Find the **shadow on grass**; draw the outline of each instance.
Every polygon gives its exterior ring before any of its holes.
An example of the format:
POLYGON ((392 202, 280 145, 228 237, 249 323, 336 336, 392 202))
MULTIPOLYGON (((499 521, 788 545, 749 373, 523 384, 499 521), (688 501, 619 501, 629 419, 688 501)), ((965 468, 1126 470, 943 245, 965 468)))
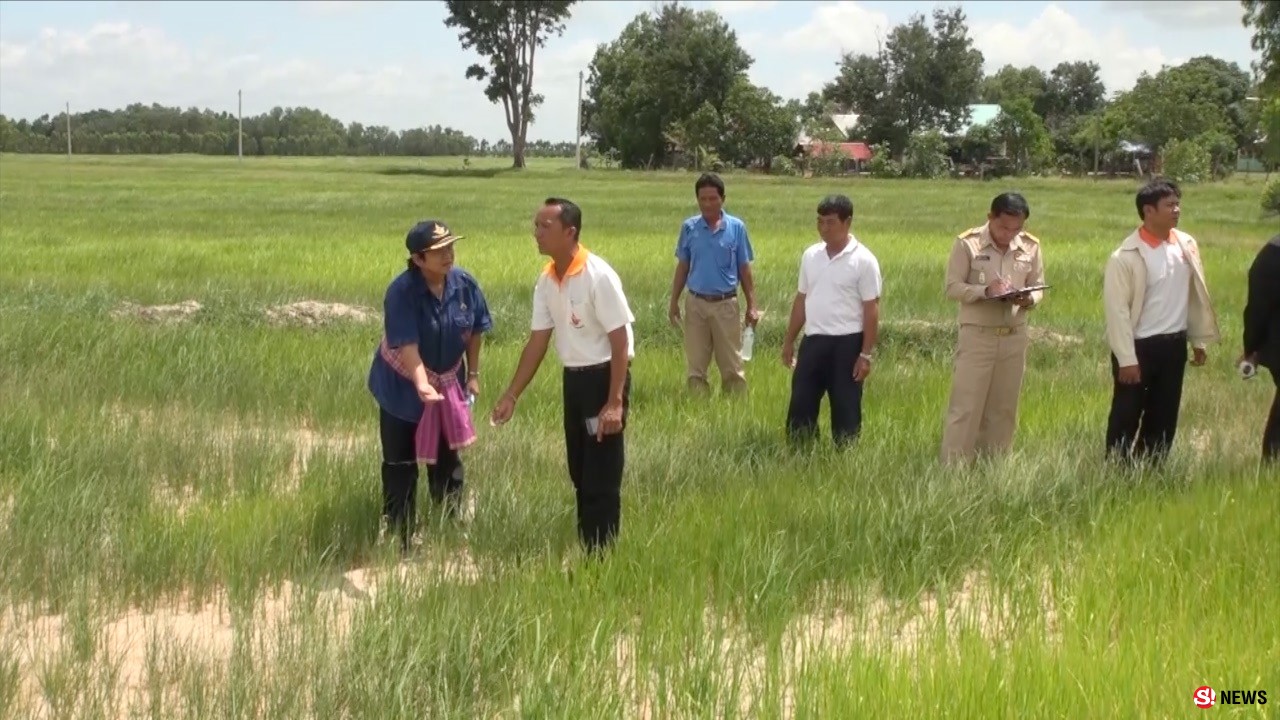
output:
POLYGON ((378 174, 389 176, 400 176, 411 175, 441 178, 483 178, 488 179, 513 172, 514 168, 429 168, 407 167, 389 167, 374 171, 378 174))

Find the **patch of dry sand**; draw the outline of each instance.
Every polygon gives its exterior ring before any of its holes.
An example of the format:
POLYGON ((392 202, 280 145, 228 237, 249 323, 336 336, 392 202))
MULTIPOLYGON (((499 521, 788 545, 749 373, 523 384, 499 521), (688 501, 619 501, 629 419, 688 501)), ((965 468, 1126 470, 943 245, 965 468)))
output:
POLYGON ((6 495, 0 498, 0 533, 7 531, 14 515, 15 505, 15 497, 12 495, 6 495))
MULTIPOLYGON (((226 663, 238 638, 247 636, 259 663, 269 665, 281 633, 299 620, 306 608, 312 608, 330 636, 337 641, 346 637, 358 608, 376 603, 380 588, 390 582, 403 586, 415 583, 474 583, 480 578, 476 563, 467 551, 449 554, 439 553, 384 569, 359 568, 347 572, 328 588, 320 590, 284 582, 277 590, 261 595, 248 616, 233 617, 225 591, 199 606, 181 602, 147 611, 135 608, 93 627, 95 677, 110 684, 118 718, 130 717, 131 706, 145 702, 152 682, 148 679, 149 668, 158 665, 156 653, 164 655, 176 650, 201 663, 226 663)), ((20 683, 18 705, 22 717, 51 718, 54 714, 44 698, 40 681, 41 669, 57 662, 72 638, 71 621, 64 615, 31 616, 6 607, 0 615, 0 648, 17 659, 20 683)))
POLYGON ((347 305, 340 303, 328 303, 312 300, 298 302, 271 307, 264 312, 271 324, 282 325, 292 324, 313 327, 339 322, 376 322, 380 317, 378 312, 368 307, 347 305))
POLYGON ((142 305, 127 301, 123 303, 110 313, 114 319, 135 319, 152 322, 170 323, 186 321, 190 319, 203 308, 202 304, 194 300, 188 300, 177 304, 161 305, 142 305))

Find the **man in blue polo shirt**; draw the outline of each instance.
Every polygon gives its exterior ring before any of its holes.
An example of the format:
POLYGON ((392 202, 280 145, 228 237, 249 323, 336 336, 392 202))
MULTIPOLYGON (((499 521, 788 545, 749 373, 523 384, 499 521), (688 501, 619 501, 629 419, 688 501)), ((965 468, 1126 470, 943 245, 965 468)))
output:
POLYGON ((746 382, 741 353, 743 324, 754 328, 759 319, 750 264, 753 260, 753 252, 746 227, 742 220, 723 211, 725 185, 717 175, 708 173, 700 176, 694 184, 700 213, 683 222, 675 250, 677 261, 669 308, 669 317, 673 327, 681 325, 680 294, 687 288, 690 294, 685 303, 684 336, 688 386, 693 392, 706 393, 710 390, 707 377, 710 360, 715 356, 724 392, 745 392, 746 382), (746 299, 746 310, 743 323, 739 322, 738 288, 740 284, 746 299))

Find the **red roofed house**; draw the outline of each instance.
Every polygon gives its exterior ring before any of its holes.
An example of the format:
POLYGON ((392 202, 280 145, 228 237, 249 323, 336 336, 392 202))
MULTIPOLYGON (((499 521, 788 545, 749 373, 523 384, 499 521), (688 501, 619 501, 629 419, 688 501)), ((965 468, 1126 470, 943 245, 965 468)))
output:
MULTIPOLYGON (((871 148, 865 142, 830 142, 810 138, 806 133, 801 132, 793 149, 793 156, 802 161, 806 159, 825 156, 838 152, 846 156, 844 172, 865 172, 865 164, 874 156, 871 148)), ((830 117, 833 126, 846 136, 857 124, 857 114, 843 114, 830 117)))

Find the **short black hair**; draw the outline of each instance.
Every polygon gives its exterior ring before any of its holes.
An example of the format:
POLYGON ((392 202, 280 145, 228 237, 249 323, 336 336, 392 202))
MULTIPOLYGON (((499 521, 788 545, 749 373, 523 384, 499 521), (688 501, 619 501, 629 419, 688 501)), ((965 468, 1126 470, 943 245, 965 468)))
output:
POLYGON ((843 221, 850 219, 853 213, 853 206, 850 198, 842 194, 827 195, 818 205, 817 212, 819 216, 836 215, 843 221))
POLYGON ((555 197, 549 197, 544 202, 544 206, 557 206, 560 210, 559 220, 564 226, 575 228, 575 240, 580 239, 582 223, 582 213, 581 208, 571 201, 567 199, 555 197))
POLYGON ((704 173, 695 181, 695 197, 703 187, 712 187, 716 189, 722 201, 725 196, 725 186, 723 181, 716 173, 704 173))
POLYGON ((994 197, 990 207, 990 214, 995 215, 1010 215, 1019 216, 1025 219, 1029 219, 1030 211, 1028 203, 1020 193, 1007 192, 994 197))
POLYGON ((1135 202, 1137 211, 1140 219, 1145 219, 1144 208, 1148 206, 1156 206, 1163 199, 1167 197, 1175 197, 1181 200, 1182 194, 1180 189, 1174 181, 1161 177, 1155 177, 1140 188, 1136 195, 1135 202))

